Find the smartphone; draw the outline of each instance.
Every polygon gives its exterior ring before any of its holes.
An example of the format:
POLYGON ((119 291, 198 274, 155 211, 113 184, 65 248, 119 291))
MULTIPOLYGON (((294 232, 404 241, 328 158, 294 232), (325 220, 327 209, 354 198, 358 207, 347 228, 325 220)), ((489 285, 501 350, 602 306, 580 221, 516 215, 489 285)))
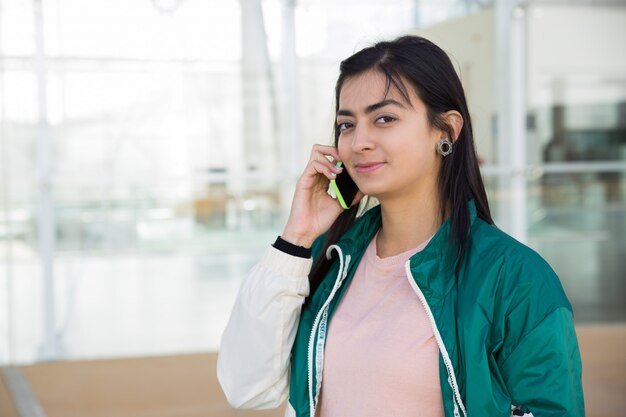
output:
MULTIPOLYGON (((345 169, 340 173, 334 179, 329 182, 335 195, 342 208, 349 209, 358 191, 357 185, 349 175, 346 169, 345 169)), ((335 165, 339 167, 342 166, 342 162, 340 161, 335 165)))

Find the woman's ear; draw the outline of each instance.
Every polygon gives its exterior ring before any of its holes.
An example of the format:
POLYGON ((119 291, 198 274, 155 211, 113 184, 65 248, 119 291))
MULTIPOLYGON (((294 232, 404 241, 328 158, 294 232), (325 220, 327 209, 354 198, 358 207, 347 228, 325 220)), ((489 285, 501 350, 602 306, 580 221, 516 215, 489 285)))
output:
POLYGON ((464 123, 463 117, 459 112, 455 110, 451 110, 443 114, 443 117, 448 126, 452 129, 453 137, 449 139, 454 143, 458 138, 464 123))

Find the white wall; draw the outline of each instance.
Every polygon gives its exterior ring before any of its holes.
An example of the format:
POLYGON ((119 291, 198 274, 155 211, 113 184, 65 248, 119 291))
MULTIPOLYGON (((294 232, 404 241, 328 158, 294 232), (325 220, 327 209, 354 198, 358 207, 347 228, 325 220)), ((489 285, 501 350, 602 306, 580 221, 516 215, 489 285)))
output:
MULTIPOLYGON (((526 9, 527 35, 527 103, 530 110, 549 107, 555 104, 593 104, 605 109, 578 116, 573 122, 576 128, 586 128, 599 123, 605 127, 612 127, 620 121, 615 103, 626 101, 626 7, 556 6, 531 5, 526 9)), ((485 10, 476 14, 417 30, 415 34, 428 38, 448 52, 457 66, 467 95, 479 154, 488 163, 495 163, 495 147, 492 123, 496 111, 495 76, 495 24, 493 10, 485 10)), ((540 144, 529 143, 529 162, 539 161, 540 144)), ((541 136, 546 136, 549 132, 539 132, 541 136)))
POLYGON ((557 103, 580 104, 626 101, 626 7, 550 6, 533 6, 528 10, 528 106, 545 106, 557 103))
POLYGON ((448 53, 456 67, 464 87, 472 119, 474 133, 479 155, 488 163, 494 162, 495 150, 493 145, 492 116, 495 112, 496 99, 494 90, 495 84, 495 58, 494 19, 492 10, 485 10, 476 14, 452 20, 426 28, 418 29, 414 34, 425 37, 438 45, 448 53))

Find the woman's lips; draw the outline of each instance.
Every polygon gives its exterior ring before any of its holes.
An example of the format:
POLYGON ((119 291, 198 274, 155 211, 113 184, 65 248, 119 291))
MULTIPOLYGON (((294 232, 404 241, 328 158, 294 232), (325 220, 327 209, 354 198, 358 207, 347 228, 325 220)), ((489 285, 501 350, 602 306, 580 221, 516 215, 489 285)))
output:
POLYGON ((378 163, 357 164, 355 168, 358 173, 368 173, 374 171, 384 165, 384 163, 380 162, 378 163))

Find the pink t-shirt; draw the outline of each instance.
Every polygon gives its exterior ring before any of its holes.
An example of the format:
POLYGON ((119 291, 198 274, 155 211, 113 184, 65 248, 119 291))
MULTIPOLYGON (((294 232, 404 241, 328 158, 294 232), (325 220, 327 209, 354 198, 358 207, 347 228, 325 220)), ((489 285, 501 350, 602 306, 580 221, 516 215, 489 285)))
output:
POLYGON ((424 248, 428 241, 416 248, 392 257, 380 259, 376 253, 376 237, 368 247, 342 300, 330 322, 327 337, 321 390, 317 417, 378 417, 383 416, 406 417, 425 417, 444 416, 442 397, 439 380, 439 351, 426 312, 417 295, 409 284, 404 264, 411 256, 424 248))

